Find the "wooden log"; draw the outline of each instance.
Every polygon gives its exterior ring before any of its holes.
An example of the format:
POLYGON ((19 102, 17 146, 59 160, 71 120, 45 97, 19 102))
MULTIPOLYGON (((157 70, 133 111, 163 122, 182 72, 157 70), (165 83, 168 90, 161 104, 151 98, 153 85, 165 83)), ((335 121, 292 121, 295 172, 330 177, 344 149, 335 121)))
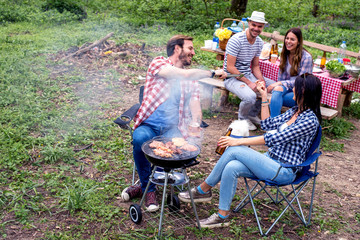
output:
POLYGON ((108 34, 103 38, 101 39, 96 41, 92 44, 87 47, 80 49, 74 53, 73 53, 58 60, 59 61, 65 60, 71 57, 78 55, 87 51, 93 48, 94 47, 99 45, 108 39, 113 36, 114 33, 112 32, 108 34))

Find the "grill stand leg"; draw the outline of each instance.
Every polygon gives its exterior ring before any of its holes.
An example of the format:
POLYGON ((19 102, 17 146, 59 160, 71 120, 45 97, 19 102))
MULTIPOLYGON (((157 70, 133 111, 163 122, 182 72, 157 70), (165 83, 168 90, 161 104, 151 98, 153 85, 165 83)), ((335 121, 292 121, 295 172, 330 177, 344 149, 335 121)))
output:
POLYGON ((168 173, 169 172, 165 171, 165 182, 163 188, 163 192, 161 208, 160 220, 159 225, 158 236, 161 237, 162 226, 163 218, 164 208, 165 202, 166 190, 168 182, 168 173))
MULTIPOLYGON (((199 229, 201 229, 201 228, 197 212, 195 203, 193 197, 191 190, 190 181, 187 181, 188 186, 188 190, 191 200, 192 205, 196 219, 197 223, 199 229)), ((183 169, 183 173, 186 178, 187 178, 187 176, 186 169, 183 169)))
POLYGON ((150 185, 151 182, 150 179, 152 179, 154 174, 155 174, 156 167, 155 169, 154 165, 152 165, 152 172, 150 178, 149 176, 149 181, 148 182, 145 190, 141 199, 140 203, 140 207, 142 207, 142 205, 145 200, 146 194, 150 185))

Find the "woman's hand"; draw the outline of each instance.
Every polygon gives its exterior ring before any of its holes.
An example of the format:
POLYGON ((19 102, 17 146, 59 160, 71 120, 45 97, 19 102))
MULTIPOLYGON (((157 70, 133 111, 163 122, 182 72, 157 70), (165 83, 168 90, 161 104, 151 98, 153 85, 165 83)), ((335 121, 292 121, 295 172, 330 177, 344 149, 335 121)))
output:
POLYGON ((262 97, 263 98, 267 99, 267 90, 265 86, 265 82, 263 81, 256 81, 256 87, 262 97))
POLYGON ((272 84, 267 87, 267 90, 269 93, 273 91, 272 90, 277 86, 281 86, 283 84, 279 81, 277 82, 272 84))
POLYGON ((234 146, 240 145, 240 141, 239 141, 240 139, 233 138, 228 136, 224 136, 220 138, 218 142, 218 146, 222 147, 223 149, 223 147, 234 146))

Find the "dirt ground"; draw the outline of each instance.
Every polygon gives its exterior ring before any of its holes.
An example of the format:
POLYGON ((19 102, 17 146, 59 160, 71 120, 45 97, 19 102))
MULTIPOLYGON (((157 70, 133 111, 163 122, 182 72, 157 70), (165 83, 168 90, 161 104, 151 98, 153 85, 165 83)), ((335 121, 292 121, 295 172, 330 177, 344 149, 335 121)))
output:
MULTIPOLYGON (((344 152, 332 152, 324 151, 320 158, 319 171, 316 187, 312 225, 305 229, 299 219, 293 214, 288 215, 285 221, 279 223, 272 235, 274 239, 282 238, 295 239, 360 239, 360 192, 359 188, 360 180, 357 174, 360 169, 359 159, 360 151, 360 120, 350 119, 356 128, 348 139, 338 140, 338 142, 344 143, 344 152), (303 235, 298 233, 304 231, 303 235)), ((80 67, 86 76, 86 84, 92 88, 85 89, 75 85, 75 92, 89 103, 100 109, 100 103, 115 104, 116 108, 104 111, 104 117, 112 121, 132 105, 138 102, 139 87, 145 83, 146 69, 155 53, 165 50, 160 48, 151 48, 130 44, 117 46, 110 42, 106 49, 119 53, 126 52, 126 56, 122 55, 98 55, 94 58, 94 53, 87 53, 79 57, 70 58, 66 66, 59 65, 57 69, 53 69, 53 78, 70 70, 73 66, 80 67), (113 80, 106 71, 110 69, 115 70, 120 76, 113 80), (122 102, 117 100, 120 93, 122 97, 122 102), (103 80, 111 78, 110 83, 103 80)), ((200 164, 187 170, 192 180, 191 185, 197 185, 209 174, 219 157, 214 153, 218 138, 223 135, 230 123, 237 118, 237 106, 229 105, 220 112, 210 114, 205 120, 209 125, 204 131, 201 154, 198 158, 200 164)), ((232 220, 232 228, 217 229, 207 234, 199 235, 195 229, 190 230, 182 229, 175 232, 174 237, 184 236, 184 239, 217 239, 221 238, 238 239, 256 239, 260 238, 257 228, 256 221, 248 205, 241 213, 231 214, 232 220)), ((214 190, 214 197, 211 203, 197 204, 197 208, 200 219, 206 217, 211 213, 215 211, 218 203, 218 193, 219 185, 214 190)), ((19 239, 20 235, 25 237, 21 239, 43 239, 33 231, 14 227, 7 230, 8 239, 19 239)), ((143 229, 149 226, 146 221, 139 225, 134 224, 126 214, 123 224, 127 227, 121 230, 128 233, 137 229, 143 229)), ((261 214, 269 213, 278 207, 265 201, 259 205, 261 214)), ((57 225, 65 225, 70 221, 78 221, 67 215, 56 217, 57 225)), ((240 179, 238 185, 237 197, 234 201, 234 206, 244 194, 244 181, 240 179)), ((121 201, 119 196, 118 200, 113 203, 122 209, 128 209, 131 203, 121 201)), ((187 204, 181 204, 181 213, 192 214, 192 208, 187 204)), ((54 60, 55 60, 78 49, 72 49, 67 52, 59 53, 54 60)), ((131 169, 124 174, 127 179, 131 179, 131 169)), ((263 133, 259 130, 251 132, 251 136, 263 133)), ((253 149, 266 151, 265 145, 253 149)), ((96 171, 90 167, 85 170, 89 172, 96 171)), ((307 198, 310 193, 307 189, 304 194, 307 198)), ((101 226, 93 226, 94 229, 101 229, 101 226)), ((264 225, 269 226, 271 222, 264 225)), ((156 224, 152 227, 157 228, 156 224)))
MULTIPOLYGON (((360 192, 359 188, 360 180, 357 174, 360 169, 359 163, 360 143, 360 121, 356 119, 350 119, 356 128, 349 139, 339 140, 337 141, 344 144, 344 152, 332 152, 324 151, 320 159, 319 170, 320 173, 317 179, 315 199, 314 200, 314 219, 310 228, 301 239, 360 239, 360 230, 359 216, 360 210, 360 192)), ((199 158, 200 164, 188 170, 192 176, 200 173, 203 177, 193 181, 192 184, 198 184, 209 174, 219 157, 214 152, 218 138, 224 133, 229 125, 237 116, 237 106, 229 105, 221 112, 215 113, 209 118, 204 120, 210 125, 204 131, 204 139, 202 143, 202 150, 199 158)), ((296 224, 289 228, 286 224, 282 225, 285 237, 292 239, 296 239, 301 238, 295 234, 296 229, 302 226, 301 222, 297 219, 294 219, 296 224)), ((250 215, 245 218, 240 217, 233 214, 237 219, 235 220, 237 224, 244 224, 248 226, 256 227, 256 222, 254 216, 250 215)), ((199 207, 206 211, 199 211, 200 218, 208 216, 207 211, 213 209, 218 202, 217 195, 209 206, 200 203, 199 207)), ((126 103, 136 103, 138 91, 133 91, 124 97, 126 103)), ((235 237, 226 229, 215 230, 224 236, 235 237)), ((239 180, 238 186, 239 191, 244 189, 244 185, 243 180, 239 180)), ((267 147, 262 146, 252 148, 259 150, 266 151, 267 147)), ((259 130, 251 132, 251 136, 263 133, 259 130)), ((252 236, 256 238, 257 234, 252 233, 248 237, 252 236)), ((305 196, 309 196, 309 190, 305 192, 305 196)), ((124 104, 128 107, 132 104, 124 104)), ((297 218, 294 214, 292 218, 297 218)))

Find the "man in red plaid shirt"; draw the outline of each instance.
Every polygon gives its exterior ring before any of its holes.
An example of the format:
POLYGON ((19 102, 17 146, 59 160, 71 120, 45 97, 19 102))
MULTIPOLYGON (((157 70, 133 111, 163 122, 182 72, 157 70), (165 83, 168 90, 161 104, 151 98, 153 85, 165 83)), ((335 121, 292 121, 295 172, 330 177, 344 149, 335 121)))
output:
MULTIPOLYGON (((175 35, 167 42, 167 52, 168 58, 160 56, 155 58, 151 63, 147 71, 143 101, 134 119, 135 122, 133 136, 133 154, 135 163, 141 184, 128 187, 122 191, 122 198, 126 201, 136 197, 140 197, 145 190, 151 174, 151 165, 145 157, 141 149, 142 144, 156 136, 173 137, 187 137, 189 131, 199 133, 202 116, 200 104, 199 89, 197 80, 217 76, 221 78, 226 78, 226 73, 222 70, 211 71, 196 69, 185 69, 185 67, 190 66, 192 59, 195 54, 191 36, 175 35)), ((151 183, 145 198, 145 206, 147 211, 154 211, 158 210, 159 206, 156 199, 155 190, 155 185, 151 183)))

